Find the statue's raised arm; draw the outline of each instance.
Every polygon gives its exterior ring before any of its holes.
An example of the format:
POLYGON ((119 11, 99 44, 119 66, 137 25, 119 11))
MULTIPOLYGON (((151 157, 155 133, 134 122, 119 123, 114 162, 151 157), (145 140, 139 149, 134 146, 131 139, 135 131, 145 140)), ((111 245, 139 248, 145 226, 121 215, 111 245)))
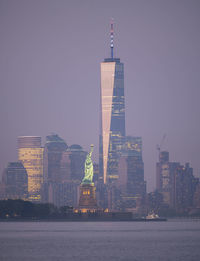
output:
POLYGON ((91 147, 90 151, 87 155, 85 162, 85 175, 82 181, 82 184, 92 184, 93 178, 93 165, 92 160, 91 158, 94 146, 92 143, 91 146, 89 147, 91 147))

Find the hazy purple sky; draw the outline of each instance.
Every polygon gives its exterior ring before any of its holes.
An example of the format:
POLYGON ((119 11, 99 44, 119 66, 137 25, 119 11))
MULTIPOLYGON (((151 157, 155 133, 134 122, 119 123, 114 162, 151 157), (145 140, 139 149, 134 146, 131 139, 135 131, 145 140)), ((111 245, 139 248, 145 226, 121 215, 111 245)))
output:
POLYGON ((57 132, 69 145, 78 143, 87 151, 92 142, 95 146, 95 160, 98 161, 99 107, 100 83, 100 62, 110 55, 109 44, 109 20, 113 16, 115 23, 115 56, 120 57, 125 66, 126 131, 128 135, 143 136, 143 155, 145 167, 145 178, 148 184, 148 191, 155 189, 155 166, 158 156, 156 145, 160 143, 163 135, 167 135, 162 148, 169 150, 171 161, 177 161, 181 163, 190 162, 197 177, 200 172, 200 122, 199 118, 200 108, 200 0, 194 0, 103 0, 99 1, 91 0, 64 0, 0 0, 0 127, 0 172, 6 166, 7 162, 17 160, 17 136, 24 135, 35 135, 42 136, 44 145, 46 135, 57 132))

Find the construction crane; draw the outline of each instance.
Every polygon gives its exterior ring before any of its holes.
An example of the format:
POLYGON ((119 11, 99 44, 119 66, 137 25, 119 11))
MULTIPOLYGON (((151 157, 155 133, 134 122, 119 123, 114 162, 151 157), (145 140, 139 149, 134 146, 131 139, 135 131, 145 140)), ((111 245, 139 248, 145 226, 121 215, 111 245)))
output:
POLYGON ((166 137, 166 134, 164 134, 160 143, 161 144, 156 146, 156 147, 159 153, 159 155, 163 144, 166 137))

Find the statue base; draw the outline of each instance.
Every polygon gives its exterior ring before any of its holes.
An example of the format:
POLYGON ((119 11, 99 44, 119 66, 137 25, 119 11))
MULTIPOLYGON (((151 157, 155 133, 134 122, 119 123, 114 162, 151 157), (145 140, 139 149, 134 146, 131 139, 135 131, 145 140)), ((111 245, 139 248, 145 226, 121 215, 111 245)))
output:
POLYGON ((96 188, 93 183, 91 184, 81 184, 80 187, 80 192, 79 205, 78 207, 79 211, 84 212, 82 213, 91 212, 95 212, 99 209, 97 205, 96 196, 96 188))

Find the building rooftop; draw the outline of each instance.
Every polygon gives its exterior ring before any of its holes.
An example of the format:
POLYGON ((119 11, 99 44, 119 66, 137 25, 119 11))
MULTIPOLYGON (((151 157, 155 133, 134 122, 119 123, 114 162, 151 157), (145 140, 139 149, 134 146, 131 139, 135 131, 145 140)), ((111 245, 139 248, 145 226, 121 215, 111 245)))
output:
POLYGON ((115 62, 120 63, 120 58, 106 58, 105 57, 104 62, 115 62))

